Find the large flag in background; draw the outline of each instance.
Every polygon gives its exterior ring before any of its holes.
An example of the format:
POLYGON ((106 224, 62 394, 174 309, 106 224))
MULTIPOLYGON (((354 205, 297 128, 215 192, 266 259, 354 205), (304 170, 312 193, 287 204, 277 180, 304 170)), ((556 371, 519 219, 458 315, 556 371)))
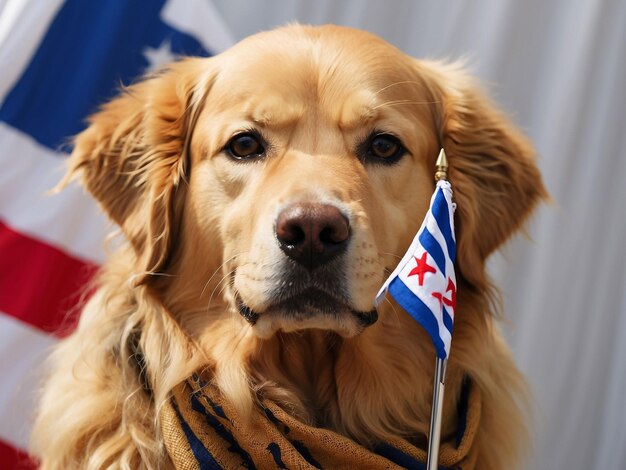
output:
POLYGON ((455 205, 452 201, 452 190, 449 181, 440 180, 432 197, 429 209, 421 226, 405 255, 381 288, 377 296, 378 304, 388 291, 395 301, 426 329, 432 340, 439 358, 446 359, 450 353, 451 338, 456 307, 456 280, 454 266, 456 251, 456 242, 454 226, 454 215, 455 205))
POLYGON ((113 96, 121 84, 129 84, 139 76, 183 55, 209 55, 220 52, 232 43, 230 35, 209 0, 86 1, 82 0, 8 0, 0 3, 0 468, 14 468, 25 463, 37 382, 40 372, 37 368, 59 338, 71 331, 74 320, 67 315, 80 300, 81 288, 104 258, 103 241, 111 227, 92 200, 74 185, 53 198, 43 194, 56 184, 63 173, 63 161, 67 154, 67 138, 84 129, 84 119, 104 101, 113 96))

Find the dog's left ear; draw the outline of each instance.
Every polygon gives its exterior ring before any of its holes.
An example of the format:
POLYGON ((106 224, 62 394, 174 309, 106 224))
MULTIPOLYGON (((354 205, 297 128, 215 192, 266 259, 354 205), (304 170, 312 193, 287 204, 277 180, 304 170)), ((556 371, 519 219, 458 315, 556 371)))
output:
POLYGON ((59 188, 75 178, 96 198, 110 218, 118 224, 136 252, 140 270, 134 278, 134 285, 144 284, 167 266, 175 236, 176 218, 180 216, 185 196, 185 178, 189 171, 189 148, 193 127, 209 85, 207 59, 188 59, 171 66, 159 74, 129 87, 89 118, 89 127, 76 136, 66 175, 59 188))
POLYGON ((537 203, 548 196, 535 160, 534 148, 526 138, 482 93, 472 78, 458 66, 418 60, 417 66, 436 103, 434 119, 440 142, 447 154, 449 165, 449 179, 452 185, 456 202, 457 250, 458 270, 470 284, 480 289, 486 287, 485 262, 487 257, 521 227, 537 203))

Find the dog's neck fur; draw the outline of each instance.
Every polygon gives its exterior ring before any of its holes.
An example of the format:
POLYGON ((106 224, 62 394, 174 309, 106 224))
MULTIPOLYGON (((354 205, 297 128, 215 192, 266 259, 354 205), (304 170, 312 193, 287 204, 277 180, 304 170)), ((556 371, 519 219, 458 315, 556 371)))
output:
MULTIPOLYGON (((357 338, 344 339, 333 333, 311 330, 291 334, 278 333, 274 338, 260 343, 256 354, 251 355, 248 362, 251 376, 262 394, 281 404, 290 412, 305 421, 318 426, 327 427, 367 445, 392 436, 404 436, 422 442, 428 431, 435 355, 427 335, 411 320, 397 316, 389 307, 381 312, 381 320, 357 338)), ((453 433, 456 427, 454 410, 462 376, 453 362, 448 379, 449 393, 445 405, 444 434, 453 433)))
POLYGON ((329 406, 336 397, 335 386, 328 386, 334 378, 337 358, 341 348, 342 339, 334 333, 317 330, 308 330, 296 333, 277 333, 275 337, 259 343, 256 353, 249 358, 248 366, 254 382, 257 386, 259 394, 270 397, 302 420, 317 426, 327 426, 329 421, 329 406))

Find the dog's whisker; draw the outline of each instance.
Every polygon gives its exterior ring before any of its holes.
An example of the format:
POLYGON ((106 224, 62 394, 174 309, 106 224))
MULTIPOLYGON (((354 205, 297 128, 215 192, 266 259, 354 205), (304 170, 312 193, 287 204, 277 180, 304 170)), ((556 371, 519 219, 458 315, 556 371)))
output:
POLYGON ((402 259, 402 257, 396 254, 389 252, 380 252, 380 254, 390 256, 398 259, 402 259))
POLYGON ((213 290, 209 298, 208 303, 206 309, 208 311, 210 311, 211 304, 216 291, 224 281, 230 278, 231 276, 235 271, 234 269, 230 271, 224 275, 216 285, 213 290))
POLYGON ((201 298, 204 294, 206 289, 211 281, 217 274, 227 263, 240 256, 246 253, 244 252, 239 252, 241 253, 237 253, 228 259, 226 260, 218 267, 207 281, 204 286, 201 292, 200 296, 201 298))
POLYGON ((169 273, 164 273, 147 271, 143 271, 141 272, 132 274, 128 279, 128 283, 132 285, 137 278, 140 278, 145 276, 166 277, 175 278, 173 277, 178 277, 178 275, 169 273))
POLYGON ((244 267, 249 266, 260 267, 265 269, 268 268, 272 268, 278 266, 279 266, 284 262, 280 259, 276 259, 271 262, 262 262, 264 263, 255 262, 251 261, 239 264, 238 267, 244 267))
POLYGON ((419 105, 424 105, 437 104, 441 102, 437 100, 433 101, 424 101, 404 100, 397 100, 385 102, 373 107, 372 109, 375 110, 383 107, 401 105, 408 105, 412 104, 419 105))
POLYGON ((393 311, 398 325, 400 325, 400 318, 398 312, 392 302, 385 296, 384 299, 386 303, 388 303, 393 311))
POLYGON ((420 82, 419 82, 415 80, 401 80, 403 81, 398 81, 390 84, 380 89, 374 93, 374 96, 377 96, 384 91, 385 91, 395 86, 396 86, 404 84, 415 84, 420 85, 420 82))
MULTIPOLYGON (((218 297, 223 293, 225 289, 229 287, 229 285, 228 283, 224 283, 217 294, 218 296, 218 297)), ((233 286, 231 285, 230 287, 232 288, 233 286)), ((236 295, 235 296, 236 298, 236 295)))

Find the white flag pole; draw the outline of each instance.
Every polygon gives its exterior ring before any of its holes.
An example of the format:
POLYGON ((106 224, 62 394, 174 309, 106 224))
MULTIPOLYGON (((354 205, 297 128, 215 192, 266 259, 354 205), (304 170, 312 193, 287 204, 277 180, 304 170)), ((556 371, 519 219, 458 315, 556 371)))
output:
MULTIPOLYGON (((445 387, 445 378, 447 362, 447 358, 442 359, 437 356, 434 378, 433 398, 428 442, 429 444, 427 460, 427 470, 437 470, 439 453, 441 429, 442 410, 445 387)), ((447 175, 448 163, 444 149, 442 148, 436 162, 436 166, 435 181, 447 180, 447 175)))
POLYGON ((439 453, 441 428, 441 421, 443 400, 445 388, 445 378, 447 359, 443 359, 437 358, 435 371, 433 397, 429 435, 428 441, 429 443, 427 465, 427 470, 437 470, 439 453))

